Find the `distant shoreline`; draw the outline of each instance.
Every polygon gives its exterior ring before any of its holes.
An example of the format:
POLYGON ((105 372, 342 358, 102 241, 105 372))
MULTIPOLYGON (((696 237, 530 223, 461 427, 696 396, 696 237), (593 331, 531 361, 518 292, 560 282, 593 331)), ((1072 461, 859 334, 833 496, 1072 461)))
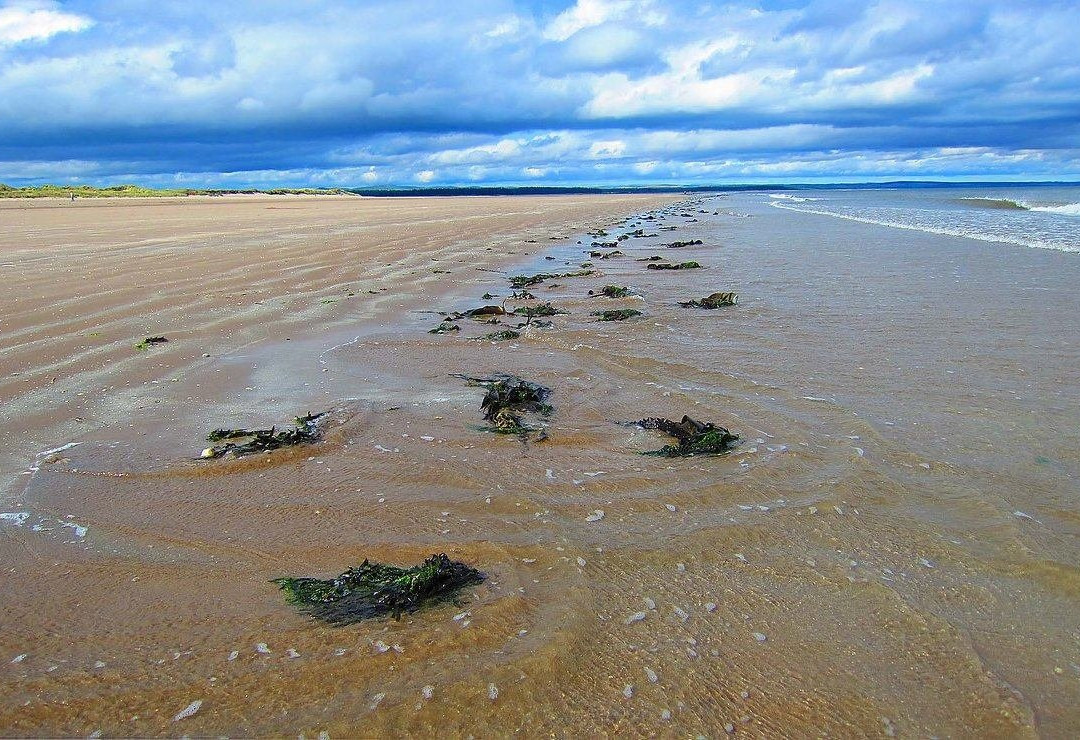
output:
POLYGON ((591 186, 456 186, 357 188, 243 188, 235 189, 151 188, 128 184, 111 186, 63 185, 11 186, 0 183, 0 199, 83 198, 135 198, 255 196, 340 196, 395 197, 496 196, 505 195, 660 194, 822 190, 937 189, 984 187, 1053 187, 1080 185, 1073 181, 1029 181, 1021 182, 991 181, 949 182, 941 181, 891 181, 875 183, 801 183, 720 185, 591 186))

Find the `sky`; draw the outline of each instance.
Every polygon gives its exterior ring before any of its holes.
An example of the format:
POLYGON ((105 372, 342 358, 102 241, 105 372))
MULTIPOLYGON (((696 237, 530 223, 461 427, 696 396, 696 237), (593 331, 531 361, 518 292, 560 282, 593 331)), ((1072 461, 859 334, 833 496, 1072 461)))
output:
POLYGON ((0 0, 0 183, 131 183, 171 187, 360 187, 478 185, 678 185, 905 180, 1080 180, 1080 3, 1018 0, 759 0, 752 2, 657 0, 185 0, 181 2, 134 0, 0 0))

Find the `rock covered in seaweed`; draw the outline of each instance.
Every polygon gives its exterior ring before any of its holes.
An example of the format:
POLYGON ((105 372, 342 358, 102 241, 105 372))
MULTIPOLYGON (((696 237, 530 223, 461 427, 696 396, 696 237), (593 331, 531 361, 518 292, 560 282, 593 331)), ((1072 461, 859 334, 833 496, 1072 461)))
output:
POLYGON ((683 457, 704 454, 719 454, 727 452, 733 448, 738 439, 738 435, 731 433, 726 428, 707 422, 700 422, 684 415, 680 423, 665 418, 655 417, 648 418, 632 423, 636 426, 646 429, 662 431, 678 440, 678 445, 667 445, 658 450, 647 452, 643 454, 667 457, 683 457))
POLYGON ((684 302, 679 302, 679 305, 686 307, 695 307, 709 309, 716 309, 722 307, 737 305, 738 299, 738 295, 733 292, 716 292, 708 296, 699 300, 692 300, 684 302))
POLYGON ((335 625, 347 625, 364 619, 391 615, 398 620, 403 613, 412 613, 423 607, 451 600, 464 588, 481 583, 485 577, 483 573, 461 562, 453 561, 445 554, 431 555, 421 565, 405 568, 365 560, 361 565, 347 570, 336 578, 325 580, 313 578, 280 578, 272 580, 285 594, 285 600, 316 619, 335 625))

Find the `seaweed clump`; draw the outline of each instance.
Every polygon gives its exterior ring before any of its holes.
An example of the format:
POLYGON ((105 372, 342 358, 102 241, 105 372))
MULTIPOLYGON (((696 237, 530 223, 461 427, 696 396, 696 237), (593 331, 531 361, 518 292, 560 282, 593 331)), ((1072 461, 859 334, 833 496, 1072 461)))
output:
POLYGON ((678 444, 669 444, 658 450, 643 453, 649 455, 667 457, 685 457, 704 454, 720 454, 728 452, 735 445, 739 435, 731 433, 727 429, 711 423, 697 421, 685 415, 680 423, 664 418, 654 417, 641 420, 632 424, 646 429, 662 431, 678 440, 678 444))
POLYGON ((136 350, 141 351, 147 350, 152 346, 169 342, 167 338, 162 336, 151 336, 143 339, 134 346, 136 350))
POLYGON ((535 306, 528 307, 524 306, 518 307, 514 310, 514 314, 525 316, 529 318, 538 317, 548 317, 557 315, 566 314, 567 312, 555 307, 549 302, 535 306))
POLYGON ((622 321, 633 317, 642 315, 642 312, 634 309, 614 309, 595 312, 592 315, 600 317, 600 321, 622 321))
POLYGON ((693 307, 709 309, 715 309, 723 307, 736 305, 738 301, 738 295, 733 292, 717 292, 699 300, 692 300, 684 302, 679 302, 679 305, 686 307, 693 307))
MULTIPOLYGON (((455 375, 471 385, 485 387, 486 393, 481 404, 484 420, 492 423, 492 430, 498 433, 517 435, 524 437, 538 429, 526 422, 526 415, 550 416, 554 410, 547 401, 551 393, 550 388, 507 374, 499 374, 490 377, 480 378, 463 375, 455 375)), ((545 438, 541 433, 541 440, 545 438)))
POLYGON ((506 329, 490 333, 479 338, 480 339, 494 342, 497 341, 501 341, 512 340, 520 338, 520 332, 512 329, 506 329))
POLYGON ((285 447, 316 442, 321 437, 317 421, 326 414, 318 413, 295 418, 293 426, 278 430, 275 426, 268 429, 230 429, 218 428, 208 434, 207 441, 218 444, 203 450, 200 457, 206 459, 217 458, 227 455, 238 457, 259 452, 266 452, 285 447))
POLYGON ((593 274, 593 270, 581 270, 583 271, 558 274, 552 273, 540 273, 530 276, 516 276, 509 278, 511 286, 516 289, 526 288, 543 282, 549 279, 576 277, 587 276, 593 274))
POLYGON ((365 561, 359 566, 349 569, 335 578, 327 580, 312 578, 280 578, 271 580, 284 592, 286 602, 319 620, 337 626, 347 625, 366 619, 391 615, 398 620, 403 613, 412 613, 423 607, 452 600, 461 589, 481 583, 486 577, 483 573, 463 563, 451 560, 446 554, 431 555, 422 564, 408 568, 365 561))
POLYGON ((449 321, 444 321, 434 328, 429 330, 428 333, 433 334, 438 334, 440 335, 460 331, 460 326, 449 321))
POLYGON ((666 263, 659 263, 651 262, 647 265, 647 269, 656 270, 676 270, 695 269, 703 267, 698 262, 694 261, 689 261, 676 264, 666 263))
POLYGON ((695 240, 685 241, 675 241, 664 246, 671 248, 681 248, 691 246, 702 245, 703 241, 699 239, 695 240))
POLYGON ((629 297, 631 294, 630 288, 624 286, 608 285, 602 288, 599 293, 595 293, 589 290, 589 294, 595 296, 601 296, 609 298, 622 298, 629 297))

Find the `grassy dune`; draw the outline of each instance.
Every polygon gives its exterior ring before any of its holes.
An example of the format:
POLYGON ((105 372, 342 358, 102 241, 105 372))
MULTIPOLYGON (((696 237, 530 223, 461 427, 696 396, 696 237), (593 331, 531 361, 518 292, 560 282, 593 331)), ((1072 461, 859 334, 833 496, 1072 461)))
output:
POLYGON ((170 197, 200 195, 258 194, 283 195, 332 195, 347 194, 346 190, 334 189, 303 188, 297 189, 280 188, 264 190, 207 190, 180 188, 174 189, 154 189, 129 184, 104 187, 97 187, 85 185, 62 186, 49 184, 37 186, 13 187, 0 183, 0 198, 70 198, 73 193, 78 198, 126 197, 170 197))

